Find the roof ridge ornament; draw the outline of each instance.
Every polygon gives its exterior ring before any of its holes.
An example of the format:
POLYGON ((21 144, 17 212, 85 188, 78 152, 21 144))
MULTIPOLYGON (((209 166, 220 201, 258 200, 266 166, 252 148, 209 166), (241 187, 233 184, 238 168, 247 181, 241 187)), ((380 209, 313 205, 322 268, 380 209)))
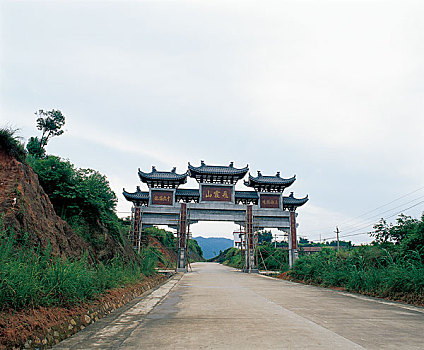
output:
POLYGON ((137 192, 140 192, 141 191, 140 186, 136 186, 137 190, 137 192))
POLYGON ((290 193, 289 197, 292 198, 294 198, 294 192, 290 192, 290 193))
POLYGON ((248 171, 248 167, 242 168, 236 168, 233 161, 228 165, 213 165, 207 164, 202 159, 200 162, 200 166, 194 166, 189 163, 188 172, 188 176, 196 179, 200 183, 222 183, 234 184, 245 176, 248 171))
POLYGON ((157 170, 155 166, 152 166, 152 171, 148 173, 139 170, 138 174, 141 181, 147 184, 149 188, 176 188, 180 185, 186 183, 188 174, 188 172, 181 174, 176 173, 176 167, 173 168, 172 171, 161 171, 157 170))
POLYGON ((261 171, 258 170, 257 173, 258 177, 261 177, 262 176, 261 171))
POLYGON ((280 173, 279 170, 276 174, 277 177, 280 177, 280 173))

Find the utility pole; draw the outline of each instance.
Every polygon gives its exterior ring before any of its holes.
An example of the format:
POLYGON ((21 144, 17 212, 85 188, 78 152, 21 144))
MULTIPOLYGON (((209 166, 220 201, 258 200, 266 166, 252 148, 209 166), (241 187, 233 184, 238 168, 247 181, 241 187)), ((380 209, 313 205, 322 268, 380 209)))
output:
POLYGON ((336 231, 335 231, 337 239, 337 250, 338 252, 340 248, 339 245, 339 230, 337 226, 336 227, 336 231))

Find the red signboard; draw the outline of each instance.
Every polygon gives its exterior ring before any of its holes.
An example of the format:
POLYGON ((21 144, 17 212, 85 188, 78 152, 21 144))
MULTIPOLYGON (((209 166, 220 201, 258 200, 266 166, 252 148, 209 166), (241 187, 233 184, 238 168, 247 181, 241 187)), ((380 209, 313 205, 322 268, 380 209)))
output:
POLYGON ((210 201, 231 202, 232 200, 232 187, 228 186, 215 186, 203 185, 202 188, 202 201, 210 201))
POLYGON ((275 195, 261 194, 260 197, 260 207, 263 208, 280 208, 280 197, 279 195, 275 195))
POLYGON ((292 243, 292 249, 297 249, 297 245, 296 228, 296 213, 293 211, 291 211, 290 214, 290 228, 292 243))
POLYGON ((247 225, 246 230, 247 244, 249 248, 249 249, 253 249, 254 245, 253 244, 253 214, 252 205, 248 205, 247 208, 247 225))
POLYGON ((151 204, 156 205, 173 205, 173 192, 171 191, 166 191, 152 190, 151 193, 152 198, 151 200, 151 204))

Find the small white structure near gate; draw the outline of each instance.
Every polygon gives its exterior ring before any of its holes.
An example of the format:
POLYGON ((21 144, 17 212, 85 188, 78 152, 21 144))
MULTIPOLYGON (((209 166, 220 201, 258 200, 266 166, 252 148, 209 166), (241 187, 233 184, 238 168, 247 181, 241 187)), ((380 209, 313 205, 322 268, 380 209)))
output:
POLYGON ((234 231, 233 234, 233 241, 234 243, 233 247, 239 249, 245 248, 243 247, 242 246, 244 232, 238 231, 234 231))

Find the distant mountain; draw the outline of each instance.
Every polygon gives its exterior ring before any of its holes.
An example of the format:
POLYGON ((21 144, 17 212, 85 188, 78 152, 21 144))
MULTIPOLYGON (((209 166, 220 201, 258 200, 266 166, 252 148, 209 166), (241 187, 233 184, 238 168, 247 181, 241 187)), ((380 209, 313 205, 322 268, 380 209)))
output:
POLYGON ((213 237, 206 238, 202 237, 194 237, 198 244, 202 249, 204 258, 207 259, 213 258, 219 254, 220 250, 224 251, 226 249, 233 246, 233 241, 232 239, 213 237))

